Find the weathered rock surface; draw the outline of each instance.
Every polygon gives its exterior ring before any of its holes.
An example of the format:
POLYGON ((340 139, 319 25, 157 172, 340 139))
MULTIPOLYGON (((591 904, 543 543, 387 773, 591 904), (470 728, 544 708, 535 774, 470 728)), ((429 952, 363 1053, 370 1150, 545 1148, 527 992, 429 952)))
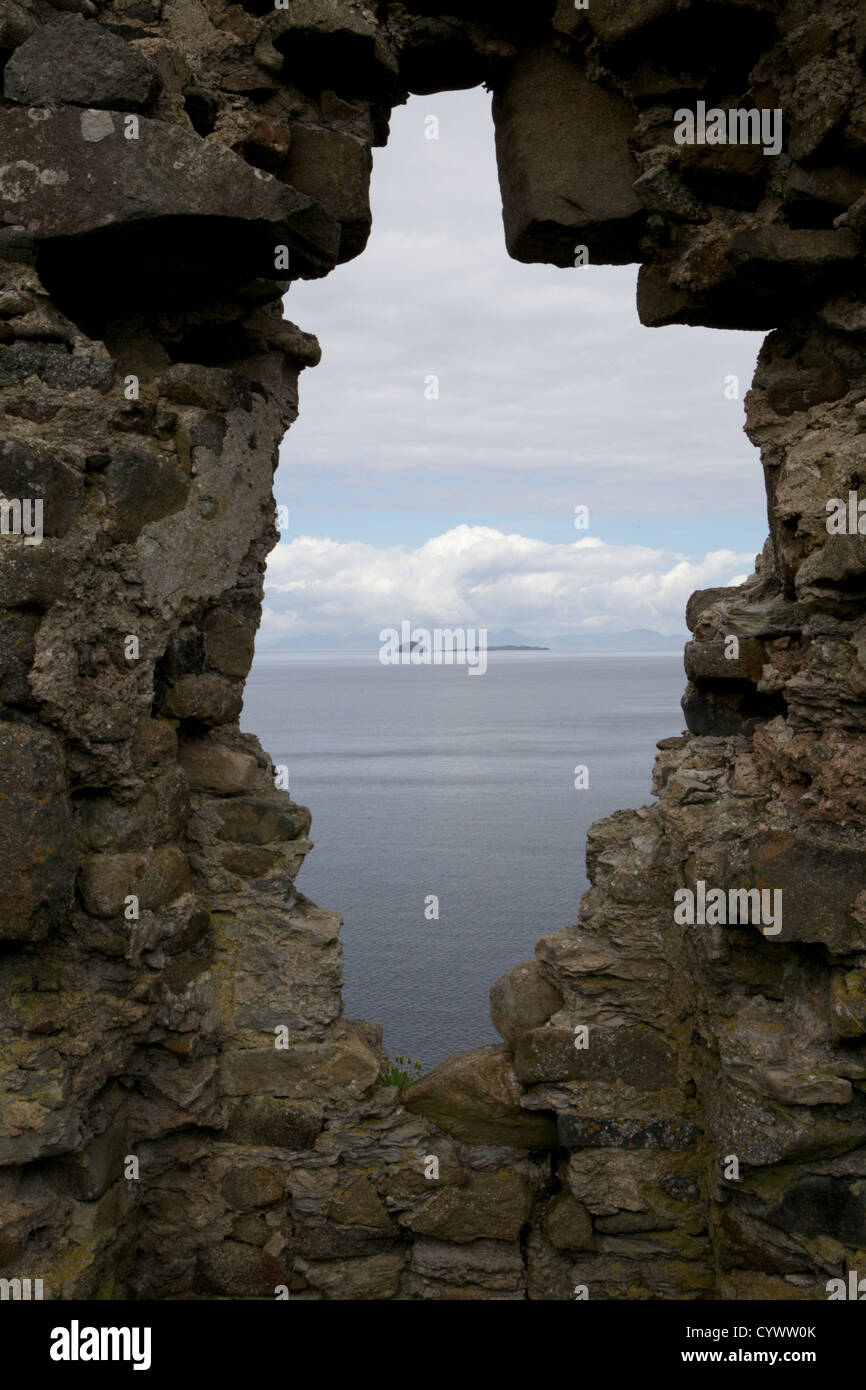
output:
POLYGON ((296 1300, 571 1300, 579 1283, 596 1299, 813 1299, 863 1258, 866 1136, 866 544, 859 518, 866 394, 866 85, 864 5, 594 0, 586 13, 569 4, 368 5, 347 0, 294 0, 288 9, 124 0, 79 14, 8 0, 0 13, 4 87, 0 115, 0 494, 44 500, 44 537, 0 536, 0 974, 0 1278, 41 1275, 52 1298, 269 1298, 284 1284, 296 1300), (277 541, 271 485, 281 437, 297 416, 299 372, 320 360, 316 338, 282 319, 281 293, 294 277, 318 277, 362 250, 369 232, 370 156, 407 91, 435 92, 486 82, 492 90, 506 245, 519 261, 640 263, 637 305, 642 322, 770 329, 747 401, 747 430, 765 469, 770 537, 744 584, 695 593, 687 606, 685 732, 660 741, 650 806, 609 816, 587 835, 588 890, 573 926, 549 936, 491 987, 491 1016, 505 1043, 453 1056, 404 1093, 381 1084, 381 1029, 343 1018, 340 917, 307 901, 294 884, 310 844, 311 814, 277 789, 269 756, 237 724, 260 615, 265 557, 277 541), (730 110, 737 94, 783 116, 783 148, 677 143, 677 111, 703 100, 730 110), (724 919, 704 910, 710 892, 722 893, 724 919), (123 1174, 128 1153, 141 1160, 137 1183, 123 1174))

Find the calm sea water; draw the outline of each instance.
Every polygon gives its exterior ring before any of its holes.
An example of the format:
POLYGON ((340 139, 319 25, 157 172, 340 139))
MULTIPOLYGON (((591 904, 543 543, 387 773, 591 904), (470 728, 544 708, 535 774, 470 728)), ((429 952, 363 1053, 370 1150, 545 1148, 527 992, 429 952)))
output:
POLYGON ((632 654, 489 653, 487 674, 470 677, 465 667, 398 667, 382 665, 370 654, 258 654, 248 682, 242 727, 257 734, 276 763, 288 764, 292 797, 312 809, 315 846, 297 879, 301 892, 344 917, 346 1015, 382 1022, 388 1051, 419 1058, 425 1069, 459 1050, 498 1040, 488 1014, 488 986, 511 966, 532 956, 535 940, 575 921, 579 899, 586 885, 584 858, 587 825, 619 808, 647 804, 655 741, 682 731, 679 701, 685 684, 681 653, 632 654), (574 789, 575 765, 589 767, 589 790, 574 789), (439 897, 439 920, 425 920, 425 899, 439 897))

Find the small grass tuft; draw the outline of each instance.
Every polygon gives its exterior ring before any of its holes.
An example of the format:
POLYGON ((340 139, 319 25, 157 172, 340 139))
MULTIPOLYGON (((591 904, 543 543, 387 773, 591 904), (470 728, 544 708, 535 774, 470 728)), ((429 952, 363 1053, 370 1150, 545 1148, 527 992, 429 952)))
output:
POLYGON ((396 1054, 393 1062, 386 1059, 387 1063, 382 1069, 377 1079, 377 1084, 385 1086, 397 1086, 404 1089, 412 1085, 420 1078, 422 1071, 421 1063, 417 1060, 396 1054))

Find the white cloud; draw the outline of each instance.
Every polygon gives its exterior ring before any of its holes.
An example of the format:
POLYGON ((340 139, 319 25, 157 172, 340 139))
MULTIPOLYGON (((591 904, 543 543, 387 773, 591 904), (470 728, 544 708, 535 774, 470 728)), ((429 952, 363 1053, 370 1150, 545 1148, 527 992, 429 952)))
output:
POLYGON ((393 113, 390 145, 376 154, 372 186, 373 230, 366 252, 322 281, 295 282, 285 300, 285 315, 320 337, 323 363, 301 377, 299 418, 283 444, 277 494, 299 516, 339 506, 357 513, 359 534, 365 515, 382 507, 419 515, 435 511, 532 528, 530 517, 567 518, 578 501, 613 516, 634 515, 717 526, 723 543, 726 527, 747 519, 765 532, 763 484, 758 454, 743 434, 744 402, 724 399, 725 377, 739 375, 744 396, 762 335, 677 326, 651 330, 640 326, 635 307, 636 266, 567 268, 515 263, 505 252, 489 96, 478 89, 435 97, 441 139, 427 142, 423 132, 430 99, 415 99, 393 113), (424 400, 424 378, 429 372, 440 376, 440 399, 424 400))
POLYGON ((598 629, 613 632, 643 627, 679 633, 686 600, 695 589, 731 583, 754 557, 718 549, 695 561, 668 551, 637 545, 611 545, 592 535, 559 545, 485 527, 460 525, 413 549, 397 545, 384 547, 305 536, 281 543, 272 553, 268 569, 261 644, 278 648, 280 638, 315 633, 334 635, 375 632, 406 619, 423 626, 474 625, 493 631, 508 626, 537 638, 598 629))

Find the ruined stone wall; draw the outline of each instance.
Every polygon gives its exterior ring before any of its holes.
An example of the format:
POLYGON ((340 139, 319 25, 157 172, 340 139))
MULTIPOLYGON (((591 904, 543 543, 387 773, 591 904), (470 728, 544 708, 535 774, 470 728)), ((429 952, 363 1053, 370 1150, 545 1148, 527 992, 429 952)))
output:
POLYGON ((866 541, 827 530, 826 504, 862 486, 859 433, 866 424, 866 96, 864 0, 621 0, 368 4, 339 0, 247 0, 0 0, 0 402, 4 415, 0 494, 44 502, 44 535, 0 534, 0 1277, 41 1277, 51 1298, 273 1297, 277 1287, 305 1299, 571 1299, 582 1286, 592 1298, 824 1298, 826 1281, 866 1261, 866 884, 862 843, 866 808, 866 541), (318 277, 365 247, 372 148, 385 143, 390 109, 407 96, 484 83, 492 87, 507 250, 520 261, 638 263, 641 321, 769 329, 746 414, 766 472, 770 538, 744 586, 694 595, 688 613, 686 732, 659 745, 652 806, 620 812, 591 828, 580 917, 492 987, 492 1013, 504 1043, 449 1059, 405 1094, 380 1084, 381 1030, 342 1017, 339 919, 295 891, 311 817, 275 787, 270 758, 238 725, 269 551, 277 539, 271 484, 280 438, 296 416, 298 374, 319 360, 316 339, 282 318, 281 296, 294 278, 318 277), (677 923, 675 893, 698 884, 783 890, 783 930, 677 923), (783 147, 676 143, 676 110, 697 105, 783 112, 783 147))

